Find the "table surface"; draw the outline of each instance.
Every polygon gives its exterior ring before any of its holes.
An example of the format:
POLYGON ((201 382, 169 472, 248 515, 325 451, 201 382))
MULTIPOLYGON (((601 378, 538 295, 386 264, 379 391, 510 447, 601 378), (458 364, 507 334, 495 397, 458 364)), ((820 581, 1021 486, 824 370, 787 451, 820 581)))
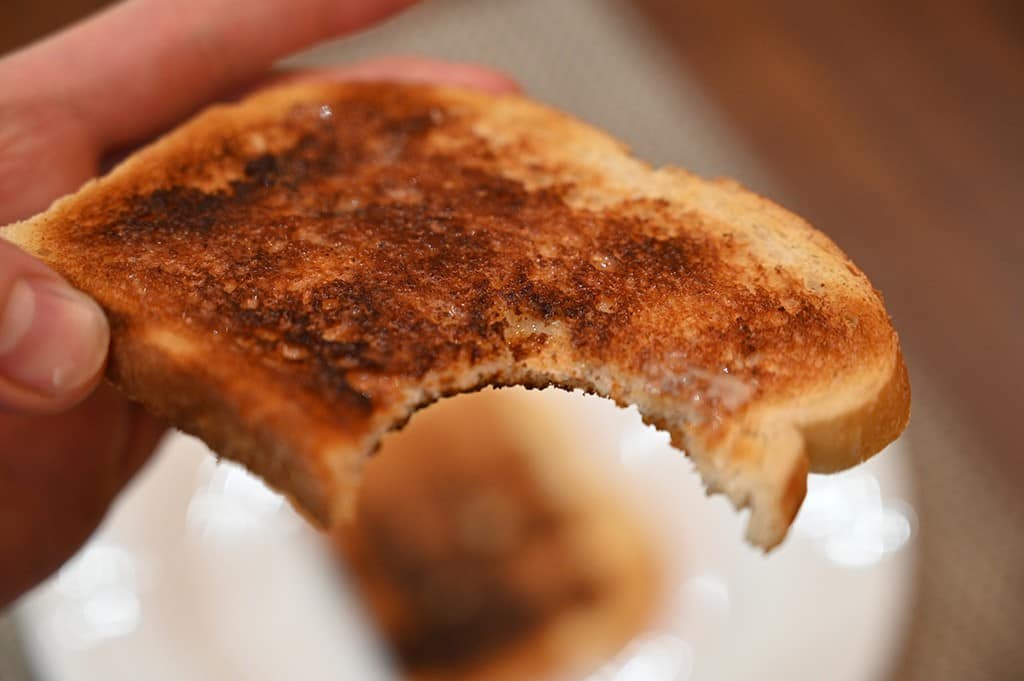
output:
POLYGON ((841 245, 881 289, 905 343, 918 366, 937 375, 947 393, 956 399, 975 430, 1024 483, 1024 467, 1018 433, 1019 408, 1024 396, 1024 363, 1018 350, 1024 337, 1024 34, 1024 3, 1015 0, 865 1, 809 2, 798 0, 705 2, 638 0, 679 57, 781 186, 779 200, 823 229, 841 245))

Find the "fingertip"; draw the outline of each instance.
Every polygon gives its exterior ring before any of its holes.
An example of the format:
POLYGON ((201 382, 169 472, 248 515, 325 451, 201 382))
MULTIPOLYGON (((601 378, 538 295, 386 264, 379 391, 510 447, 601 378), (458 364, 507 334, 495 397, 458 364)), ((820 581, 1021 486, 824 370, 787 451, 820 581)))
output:
POLYGON ((56 277, 25 276, 14 280, 9 286, 0 311, 0 404, 9 410, 39 413, 52 413, 66 410, 86 397, 98 384, 105 365, 109 339, 109 328, 105 315, 94 301, 56 277))
POLYGON ((521 93, 522 86, 511 76, 493 68, 481 65, 455 62, 431 58, 410 56, 387 56, 349 65, 301 74, 301 78, 316 78, 346 81, 361 80, 379 80, 412 83, 429 83, 462 87, 500 94, 521 93))

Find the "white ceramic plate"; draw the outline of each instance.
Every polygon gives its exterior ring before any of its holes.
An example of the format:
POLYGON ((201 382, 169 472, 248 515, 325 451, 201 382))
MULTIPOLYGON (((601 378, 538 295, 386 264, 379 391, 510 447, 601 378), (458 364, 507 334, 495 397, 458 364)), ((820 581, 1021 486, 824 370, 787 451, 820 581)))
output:
MULTIPOLYGON (((175 434, 124 497, 91 543, 54 578, 21 602, 17 615, 40 681, 191 681, 325 679, 389 680, 396 678, 321 543, 281 498, 235 465, 217 464, 198 441, 175 434)), ((871 681, 884 677, 904 627, 911 594, 915 526, 906 458, 899 442, 870 463, 834 477, 812 477, 808 497, 786 544, 766 558, 741 541, 744 519, 720 497, 706 498, 689 461, 668 446, 667 437, 641 424, 634 410, 619 410, 604 400, 547 390, 538 394, 572 431, 581 450, 623 478, 661 524, 666 544, 672 547, 672 584, 659 620, 606 667, 592 674, 591 681, 709 681, 757 679, 871 681)))

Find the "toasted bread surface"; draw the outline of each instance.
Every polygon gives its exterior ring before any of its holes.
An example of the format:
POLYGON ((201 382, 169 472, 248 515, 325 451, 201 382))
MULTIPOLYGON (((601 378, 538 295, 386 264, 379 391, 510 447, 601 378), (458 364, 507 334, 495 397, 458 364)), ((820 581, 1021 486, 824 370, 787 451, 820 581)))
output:
POLYGON ((591 453, 580 447, 549 400, 540 405, 522 390, 486 391, 444 402, 415 416, 403 431, 385 437, 381 453, 367 464, 354 522, 336 528, 334 537, 348 580, 361 596, 406 678, 421 681, 517 681, 521 679, 576 678, 605 662, 650 624, 658 602, 664 597, 664 567, 652 524, 610 476, 586 458, 591 453))
POLYGON ((781 541, 804 496, 807 471, 836 471, 864 460, 897 436, 909 417, 909 386, 896 335, 877 291, 833 242, 799 218, 730 182, 703 180, 677 168, 653 169, 630 157, 622 145, 588 125, 526 99, 431 86, 356 83, 289 86, 206 111, 38 217, 5 229, 5 236, 48 263, 105 307, 113 327, 109 378, 132 397, 288 493, 312 519, 329 526, 347 514, 362 463, 384 434, 439 397, 491 385, 559 386, 589 390, 638 406, 645 419, 671 433, 674 444, 690 455, 712 491, 725 491, 737 506, 752 508, 747 537, 766 548, 781 541))

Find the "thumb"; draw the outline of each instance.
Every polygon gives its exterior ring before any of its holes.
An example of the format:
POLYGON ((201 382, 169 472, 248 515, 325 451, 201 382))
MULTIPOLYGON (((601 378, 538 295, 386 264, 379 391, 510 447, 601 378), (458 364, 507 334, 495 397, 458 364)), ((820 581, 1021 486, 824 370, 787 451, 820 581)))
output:
POLYGON ((83 399, 97 385, 106 357, 110 329, 103 312, 95 302, 69 285, 44 265, 14 246, 0 239, 0 410, 48 413, 67 409, 83 399))

